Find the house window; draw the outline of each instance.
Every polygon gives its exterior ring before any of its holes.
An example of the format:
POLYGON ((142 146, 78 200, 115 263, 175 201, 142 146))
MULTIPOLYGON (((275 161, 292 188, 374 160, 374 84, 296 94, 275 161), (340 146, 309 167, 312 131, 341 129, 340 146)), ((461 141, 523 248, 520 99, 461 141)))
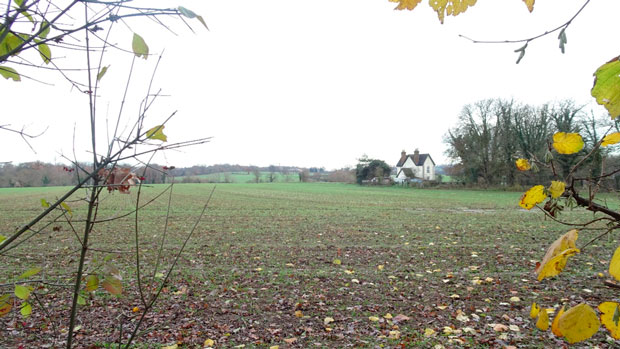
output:
POLYGON ((430 173, 430 166, 427 166, 427 173, 430 173))

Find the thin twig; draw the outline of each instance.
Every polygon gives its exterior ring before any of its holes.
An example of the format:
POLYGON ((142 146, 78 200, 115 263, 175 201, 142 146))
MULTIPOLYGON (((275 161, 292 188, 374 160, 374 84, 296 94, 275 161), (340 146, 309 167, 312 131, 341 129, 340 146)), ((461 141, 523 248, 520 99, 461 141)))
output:
POLYGON ((126 349, 128 349, 131 343, 137 334, 138 330, 146 315, 153 305, 158 298, 167 282, 178 261, 188 242, 192 236, 201 220, 210 202, 216 187, 214 186, 200 214, 195 223, 176 256, 165 277, 162 281, 158 289, 156 294, 152 297, 150 301, 147 305, 142 313, 140 318, 135 326, 133 331, 125 346, 126 349))

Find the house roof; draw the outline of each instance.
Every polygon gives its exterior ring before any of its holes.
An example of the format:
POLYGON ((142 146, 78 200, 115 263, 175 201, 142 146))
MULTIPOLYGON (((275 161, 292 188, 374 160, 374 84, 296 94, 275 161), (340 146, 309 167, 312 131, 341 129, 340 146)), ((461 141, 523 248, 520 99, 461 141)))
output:
POLYGON ((405 168, 401 169, 401 172, 404 173, 407 178, 414 178, 415 176, 411 168, 405 168))
POLYGON ((414 162, 415 166, 422 166, 428 157, 430 159, 434 166, 435 164, 430 155, 431 154, 419 154, 418 162, 416 163, 414 160, 414 154, 408 154, 405 156, 401 156, 401 157, 396 166, 397 167, 402 167, 408 158, 411 158, 412 162, 414 162))

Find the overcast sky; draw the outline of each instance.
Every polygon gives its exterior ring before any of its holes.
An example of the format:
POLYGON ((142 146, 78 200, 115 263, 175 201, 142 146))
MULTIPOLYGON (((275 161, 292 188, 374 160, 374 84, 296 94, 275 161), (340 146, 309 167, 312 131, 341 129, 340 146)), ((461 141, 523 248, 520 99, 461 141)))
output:
MULTIPOLYGON (((568 42, 564 56, 558 48, 557 33, 531 42, 521 63, 516 65, 518 44, 473 44, 457 34, 483 40, 521 39, 539 34, 566 22, 585 1, 561 0, 539 0, 531 15, 521 0, 483 0, 457 17, 447 17, 442 26, 425 0, 413 11, 394 11, 395 4, 385 0, 321 0, 307 1, 203 0, 178 3, 203 16, 211 31, 192 20, 193 33, 177 20, 170 23, 177 36, 143 21, 127 21, 129 27, 117 26, 114 38, 120 46, 131 49, 131 30, 143 36, 153 54, 165 50, 153 84, 166 95, 155 103, 147 121, 155 125, 177 109, 178 113, 164 130, 171 141, 213 136, 209 144, 156 157, 157 163, 178 166, 222 163, 268 165, 322 166, 330 169, 354 165, 362 153, 395 165, 402 151, 429 153, 437 164, 447 163, 443 138, 464 105, 488 98, 514 99, 519 102, 537 104, 570 98, 603 115, 604 109, 591 103, 590 90, 596 68, 620 53, 620 42, 617 38, 620 0, 593 0, 567 30, 568 42)), ((78 132, 74 146, 79 159, 88 160, 86 97, 55 76, 42 76, 54 87, 26 80, 20 83, 0 80, 3 105, 0 121, 35 133, 48 127, 47 133, 32 142, 36 155, 13 134, 0 133, 1 161, 61 161, 61 153, 72 158, 74 125, 78 132)), ((118 114, 118 103, 127 75, 131 55, 110 51, 103 62, 112 65, 101 83, 98 111, 103 131, 106 117, 111 120, 118 114)), ((148 82, 158 57, 137 61, 133 81, 148 82)), ((138 83, 125 109, 128 118, 133 118, 146 88, 138 83)), ((71 61, 70 52, 55 59, 71 61)))

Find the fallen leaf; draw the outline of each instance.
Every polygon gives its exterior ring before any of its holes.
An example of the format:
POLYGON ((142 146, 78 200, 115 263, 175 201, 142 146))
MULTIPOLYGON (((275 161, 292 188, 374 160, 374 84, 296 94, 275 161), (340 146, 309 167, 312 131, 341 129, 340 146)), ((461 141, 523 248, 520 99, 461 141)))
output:
POLYGON ((429 337, 434 336, 436 332, 434 332, 436 331, 430 328, 426 328, 424 334, 425 337, 429 337))
POLYGON ((392 319, 393 323, 397 323, 404 322, 410 320, 410 317, 403 315, 404 314, 399 314, 392 319))
POLYGON ((493 328, 494 331, 499 332, 507 331, 508 329, 508 327, 502 324, 491 324, 493 328))
POLYGON ((465 322, 469 321, 469 318, 465 315, 461 313, 456 316, 456 320, 461 322, 465 322))

